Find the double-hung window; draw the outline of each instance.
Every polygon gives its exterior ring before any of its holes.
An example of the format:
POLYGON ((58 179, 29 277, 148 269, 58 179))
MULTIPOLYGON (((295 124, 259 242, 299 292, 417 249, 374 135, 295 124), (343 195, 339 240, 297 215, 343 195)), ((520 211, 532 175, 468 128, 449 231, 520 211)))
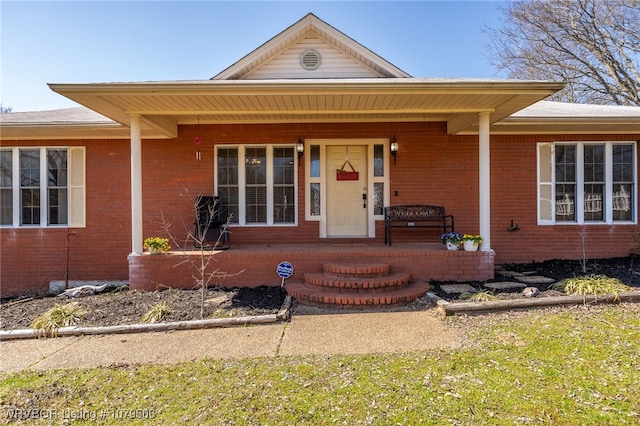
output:
POLYGON ((297 171, 294 145, 248 145, 235 147, 225 146, 218 147, 216 153, 216 191, 227 211, 231 216, 230 223, 242 225, 283 225, 296 223, 296 171, 297 171))
POLYGON ((39 227, 60 226, 85 227, 85 147, 57 148, 31 147, 5 149, 0 150, 0 225, 16 227, 39 227))
POLYGON ((637 186, 636 144, 632 142, 564 142, 560 143, 538 143, 538 224, 596 224, 635 223, 637 219, 636 211, 637 205, 636 196, 637 186))

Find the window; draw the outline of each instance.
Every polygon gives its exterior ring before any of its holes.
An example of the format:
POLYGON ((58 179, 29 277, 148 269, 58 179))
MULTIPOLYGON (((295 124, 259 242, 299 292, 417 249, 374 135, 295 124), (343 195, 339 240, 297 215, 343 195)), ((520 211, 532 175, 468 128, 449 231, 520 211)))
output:
POLYGON ((538 224, 572 224, 633 223, 636 219, 636 202, 635 197, 637 174, 635 161, 636 155, 636 143, 600 142, 575 142, 571 143, 543 143, 538 145, 538 224))
POLYGON ((67 149, 57 149, 55 150, 47 150, 47 169, 48 177, 47 181, 48 211, 48 225, 61 224, 68 224, 68 196, 69 188, 67 163, 68 164, 67 149))
POLYGON ((217 152, 217 194, 222 199, 223 207, 227 209, 227 213, 230 217, 230 223, 238 223, 239 211, 238 161, 238 148, 219 148, 217 152))
POLYGON ((385 178, 384 161, 384 145, 380 144, 373 145, 373 162, 374 166, 373 181, 373 199, 374 215, 379 216, 384 215, 384 182, 385 178))
POLYGON ((294 201, 295 193, 295 173, 293 148, 288 147, 284 148, 276 147, 274 150, 274 171, 273 176, 274 194, 273 213, 274 223, 295 223, 295 205, 294 201))
POLYGON ((62 226, 81 227, 85 226, 85 151, 83 147, 61 148, 50 148, 35 147, 31 148, 16 148, 0 150, 0 225, 7 226, 43 227, 48 226, 62 226))
POLYGON ((1 150, 0 155, 0 225, 12 225, 13 223, 13 160, 12 159, 13 155, 11 150, 1 150))
POLYGON ((245 160, 245 195, 246 223, 266 223, 267 207, 267 181, 266 148, 247 148, 245 160))
POLYGON ((308 198, 307 203, 309 207, 309 216, 316 218, 320 218, 321 212, 321 151, 319 145, 311 145, 309 151, 309 185, 308 198))
POLYGON ((294 146, 269 145, 264 146, 218 147, 217 152, 216 170, 217 182, 217 195, 221 197, 223 205, 232 216, 230 223, 245 225, 296 224, 296 158, 294 146))

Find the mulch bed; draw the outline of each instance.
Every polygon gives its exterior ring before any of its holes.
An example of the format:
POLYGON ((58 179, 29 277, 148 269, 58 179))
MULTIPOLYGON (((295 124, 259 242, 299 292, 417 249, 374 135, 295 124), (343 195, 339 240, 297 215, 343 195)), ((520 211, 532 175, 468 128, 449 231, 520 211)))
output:
MULTIPOLYGON (((173 311, 162 320, 168 322, 200 319, 200 310, 202 295, 200 290, 184 290, 170 289, 158 292, 138 292, 130 291, 126 288, 113 288, 109 291, 89 296, 71 299, 56 296, 39 298, 23 301, 16 299, 4 300, 0 308, 0 329, 7 330, 29 328, 32 321, 40 315, 57 304, 61 305, 71 302, 77 302, 86 313, 78 325, 86 327, 136 324, 141 322, 140 318, 155 305, 165 301, 173 311)), ((262 287, 252 288, 223 289, 209 288, 205 294, 204 318, 252 316, 278 313, 286 297, 286 292, 280 287, 262 287)))
MULTIPOLYGON (((164 321, 180 321, 200 319, 201 294, 200 290, 181 290, 171 289, 159 292, 132 292, 125 288, 121 288, 95 295, 73 299, 53 296, 21 301, 17 298, 3 299, 0 305, 0 330, 28 329, 33 320, 56 304, 63 304, 72 301, 76 302, 87 312, 78 325, 87 327, 135 324, 140 322, 140 317, 155 305, 164 301, 172 308, 172 313, 165 317, 164 321)), ((283 305, 286 295, 284 288, 262 286, 255 288, 245 288, 227 289, 209 288, 205 295, 204 318, 251 316, 277 313, 283 305)), ((557 280, 583 275, 598 274, 617 278, 629 286, 640 288, 640 256, 588 261, 584 271, 581 262, 568 260, 552 260, 544 262, 524 264, 502 265, 505 270, 520 272, 530 275, 541 275, 557 280)), ((434 306, 430 299, 423 297, 413 302, 407 309, 429 309, 434 306)), ((445 300, 454 301, 459 297, 439 291, 439 285, 445 282, 432 282, 433 291, 445 300)), ((538 284, 542 297, 554 296, 563 294, 550 289, 548 284, 538 284)), ((498 293, 499 298, 509 298, 524 297, 518 292, 506 292, 498 293)), ((480 291, 484 290, 483 282, 467 282, 480 291)), ((513 279, 497 275, 493 281, 505 281, 513 279)))
MULTIPOLYGON (((603 275, 621 280, 626 285, 640 289, 640 256, 633 256, 606 259, 588 260, 584 262, 576 260, 552 260, 523 264, 510 264, 500 265, 496 272, 494 279, 486 282, 494 282, 517 281, 513 278, 500 275, 500 269, 508 271, 518 272, 528 275, 542 276, 554 279, 556 283, 563 279, 590 275, 603 275)), ((555 283, 550 284, 527 284, 528 287, 537 287, 540 291, 539 297, 553 297, 565 294, 551 288, 555 283)), ((453 282, 437 282, 432 282, 433 290, 439 297, 451 302, 459 301, 459 295, 446 293, 440 290, 439 286, 443 284, 449 284, 453 282)), ((520 290, 503 290, 494 294, 501 299, 510 299, 523 297, 520 290)), ((487 291, 483 282, 465 282, 479 291, 487 291)))

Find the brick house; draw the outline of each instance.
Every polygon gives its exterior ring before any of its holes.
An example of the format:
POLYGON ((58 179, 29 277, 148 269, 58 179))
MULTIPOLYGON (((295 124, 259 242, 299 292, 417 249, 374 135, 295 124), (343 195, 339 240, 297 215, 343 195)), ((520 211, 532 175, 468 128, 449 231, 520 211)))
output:
POLYGON ((414 280, 492 278, 494 263, 626 256, 637 244, 637 143, 640 138, 640 108, 557 103, 543 100, 564 86, 557 82, 486 79, 446 79, 414 78, 310 13, 210 80, 80 84, 50 84, 50 89, 82 105, 71 109, 3 114, 1 118, 0 235, 2 295, 47 291, 50 281, 131 281, 132 288, 189 287, 190 272, 177 266, 179 253, 154 257, 142 252, 144 238, 165 233, 164 224, 187 251, 194 220, 193 202, 198 195, 217 196, 230 215, 231 249, 218 254, 222 270, 235 275, 219 281, 221 285, 280 285, 274 270, 280 260, 290 260, 296 268, 295 278, 322 267, 323 259, 388 259, 395 268, 410 272, 414 280), (455 219, 456 231, 484 236, 480 252, 447 253, 438 241, 439 231, 394 230, 394 247, 384 245, 383 207, 404 204, 442 205, 455 219), (338 183, 336 172, 347 160, 358 172, 358 180, 338 183))

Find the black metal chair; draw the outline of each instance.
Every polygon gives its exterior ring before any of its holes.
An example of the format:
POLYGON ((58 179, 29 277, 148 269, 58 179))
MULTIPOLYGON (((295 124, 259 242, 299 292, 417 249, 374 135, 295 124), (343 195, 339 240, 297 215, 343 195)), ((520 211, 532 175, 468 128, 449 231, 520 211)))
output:
POLYGON ((230 244, 229 231, 227 225, 227 212, 223 205, 220 197, 208 196, 199 196, 196 198, 195 209, 196 219, 195 224, 194 247, 198 249, 223 250, 230 248, 230 244))

